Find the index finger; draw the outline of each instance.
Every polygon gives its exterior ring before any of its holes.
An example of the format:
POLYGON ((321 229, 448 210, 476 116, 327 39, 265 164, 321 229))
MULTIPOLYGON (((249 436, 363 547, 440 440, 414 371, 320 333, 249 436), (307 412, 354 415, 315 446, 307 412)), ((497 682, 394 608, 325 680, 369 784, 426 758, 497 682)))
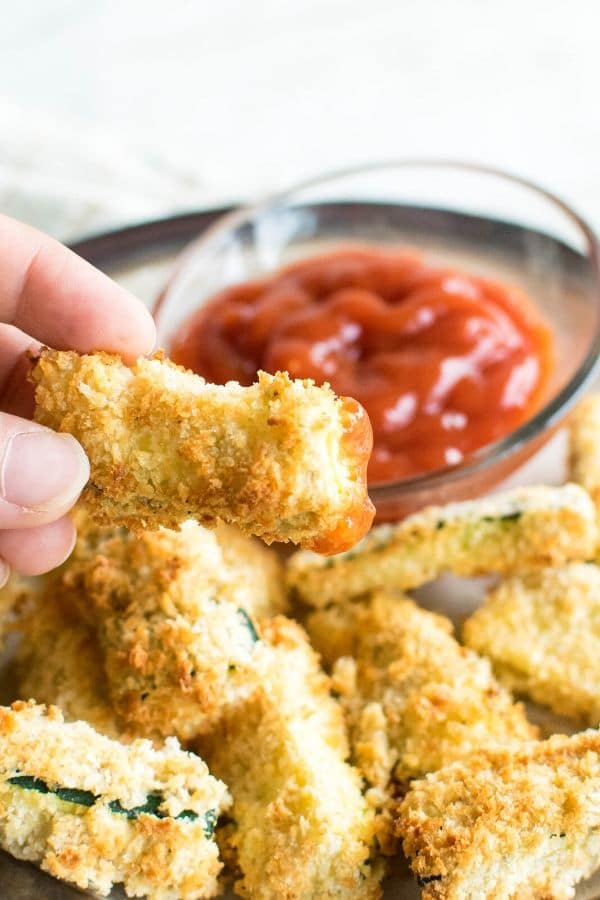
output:
POLYGON ((127 361, 150 352, 155 342, 155 327, 150 314, 139 300, 57 241, 21 223, 0 214, 0 321, 8 323, 56 349, 73 349, 84 353, 102 350, 118 353, 127 361))

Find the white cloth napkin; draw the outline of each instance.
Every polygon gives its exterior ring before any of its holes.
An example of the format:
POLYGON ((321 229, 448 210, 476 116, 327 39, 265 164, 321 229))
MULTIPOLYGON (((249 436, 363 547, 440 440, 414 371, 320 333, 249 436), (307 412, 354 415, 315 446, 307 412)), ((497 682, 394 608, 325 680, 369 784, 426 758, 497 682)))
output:
POLYGON ((204 205, 205 195, 201 178, 198 173, 185 170, 179 161, 149 158, 148 152, 128 145, 117 135, 98 131, 86 125, 79 127, 76 122, 57 121, 40 112, 32 113, 0 100, 0 211, 31 224, 66 241, 106 229, 204 205))

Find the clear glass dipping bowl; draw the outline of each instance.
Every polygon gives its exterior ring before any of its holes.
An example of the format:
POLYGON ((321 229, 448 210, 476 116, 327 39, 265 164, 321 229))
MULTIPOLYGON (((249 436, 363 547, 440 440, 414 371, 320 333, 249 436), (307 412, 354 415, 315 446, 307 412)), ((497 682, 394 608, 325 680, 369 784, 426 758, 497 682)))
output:
POLYGON ((288 262, 353 243, 381 246, 407 245, 423 249, 431 260, 518 285, 529 294, 555 331, 556 366, 546 403, 536 414, 501 440, 480 449, 461 464, 408 479, 368 487, 380 521, 394 520, 426 505, 476 496, 491 489, 537 451, 551 436, 594 373, 600 352, 600 249, 594 231, 560 199, 522 179, 495 170, 461 163, 429 160, 409 160, 368 165, 315 178, 258 205, 223 216, 184 251, 155 309, 160 345, 168 349, 173 336, 191 313, 223 287, 272 272, 288 262))

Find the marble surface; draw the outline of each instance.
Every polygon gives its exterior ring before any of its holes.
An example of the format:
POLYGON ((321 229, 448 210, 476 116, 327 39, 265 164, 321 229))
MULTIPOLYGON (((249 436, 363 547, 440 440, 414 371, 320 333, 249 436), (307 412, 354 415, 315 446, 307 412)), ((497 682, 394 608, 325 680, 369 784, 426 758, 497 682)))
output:
POLYGON ((218 0, 124 1, 118 4, 91 0, 33 0, 26 4, 6 4, 0 33, 0 208, 68 240, 114 225, 232 199, 250 199, 320 171, 367 160, 416 155, 442 155, 499 165, 539 181, 563 195, 600 226, 600 120, 597 97, 600 69, 596 0, 507 0, 500 4, 477 0, 370 0, 218 0))

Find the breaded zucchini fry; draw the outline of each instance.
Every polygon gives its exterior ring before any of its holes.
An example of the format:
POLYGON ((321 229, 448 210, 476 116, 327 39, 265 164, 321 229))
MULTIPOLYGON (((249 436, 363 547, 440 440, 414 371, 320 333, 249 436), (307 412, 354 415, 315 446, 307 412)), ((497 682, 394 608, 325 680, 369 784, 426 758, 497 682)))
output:
POLYGON ((0 587, 0 648, 3 645, 6 633, 9 629, 14 617, 15 609, 23 592, 26 588, 27 583, 25 579, 15 573, 11 573, 7 582, 3 587, 0 587))
POLYGON ((483 605, 464 623, 463 634, 465 642, 474 649, 490 658, 498 678, 510 688, 524 694, 559 713, 593 725, 600 725, 600 568, 593 564, 574 563, 560 568, 544 570, 509 579, 490 592, 483 605))
POLYGON ((370 785, 387 790, 391 778, 398 790, 405 790, 410 780, 437 769, 481 746, 496 744, 513 745, 535 737, 536 731, 526 718, 521 704, 515 704, 508 693, 494 680, 489 662, 454 640, 452 623, 443 616, 424 610, 408 598, 379 591, 366 601, 356 601, 347 605, 347 630, 342 632, 340 607, 317 611, 307 619, 307 627, 314 646, 332 659, 329 635, 334 632, 336 648, 347 653, 334 664, 332 680, 348 716, 354 759, 370 785))
POLYGON ((127 746, 100 735, 84 722, 65 723, 58 709, 18 702, 10 708, 0 707, 0 845, 15 857, 38 863, 44 870, 79 887, 107 895, 114 884, 122 883, 129 897, 147 896, 151 900, 191 900, 215 896, 220 865, 213 835, 216 818, 229 801, 226 786, 211 776, 203 760, 181 750, 174 739, 157 752, 148 741, 137 741, 127 746))
POLYGON ((234 706, 255 690, 260 649, 257 627, 239 602, 254 596, 253 589, 241 582, 238 570, 228 568, 215 535, 193 522, 187 522, 180 531, 161 531, 136 534, 124 531, 98 530, 85 533, 59 577, 50 582, 47 592, 47 603, 55 597, 78 611, 78 615, 96 631, 107 678, 109 695, 116 711, 125 724, 137 732, 177 736, 186 741, 213 727, 229 706, 234 706))
POLYGON ((208 542, 209 536, 213 536, 218 545, 221 560, 217 565, 223 593, 227 589, 230 600, 260 622, 263 619, 286 613, 288 608, 288 601, 284 585, 283 565, 277 553, 255 538, 249 537, 234 527, 221 524, 212 531, 205 530, 204 540, 208 542))
POLYGON ((110 703, 102 655, 93 629, 84 623, 69 605, 61 602, 60 598, 43 595, 20 624, 22 639, 17 653, 18 697, 34 698, 40 703, 57 705, 68 721, 86 721, 101 733, 126 742, 134 737, 118 718, 110 703))
POLYGON ((322 672, 301 628, 291 621, 278 617, 264 627, 266 647, 261 688, 239 713, 231 715, 215 732, 200 742, 201 752, 206 755, 212 770, 227 781, 234 799, 232 815, 234 821, 229 838, 242 873, 235 890, 242 896, 260 900, 317 900, 328 898, 374 898, 380 896, 381 863, 369 861, 374 834, 374 818, 362 794, 360 775, 345 762, 348 750, 341 708, 329 694, 329 681, 322 672))
POLYGON ((592 394, 583 398, 571 414, 569 422, 569 442, 570 474, 573 481, 583 486, 590 494, 596 505, 600 510, 600 394, 592 394))
POLYGON ((499 750, 479 752, 414 783, 399 809, 396 827, 413 870, 423 888, 422 900, 462 900, 468 898, 503 900, 557 900, 574 897, 574 885, 600 867, 600 733, 590 730, 570 737, 557 735, 544 742, 534 742, 518 750, 499 750))
MULTIPOLYGON (((152 546, 157 548, 159 557, 164 560, 170 546, 177 557, 183 554, 188 557, 187 566, 197 566, 196 582, 203 585, 205 590, 244 609, 251 617, 259 620, 287 612, 289 604, 285 589, 283 566, 278 553, 257 539, 244 534, 235 527, 221 524, 210 530, 190 521, 182 524, 178 533, 159 528, 155 533, 166 537, 156 540, 150 537, 146 552, 152 554, 152 546), (182 530, 188 532, 184 537, 177 536, 182 530)), ((132 534, 122 527, 97 526, 82 507, 78 506, 73 513, 77 530, 77 542, 72 555, 58 572, 66 571, 74 563, 87 565, 97 561, 97 556, 109 556, 115 567, 121 566, 124 573, 129 572, 131 547, 137 545, 136 532, 132 534)))
POLYGON ((372 444, 371 425, 363 409, 353 399, 337 398, 328 386, 316 387, 312 381, 291 381, 286 373, 259 373, 259 382, 247 388, 232 382, 224 386, 207 384, 203 379, 161 358, 141 359, 130 369, 117 358, 103 353, 90 355, 44 350, 32 374, 36 386, 37 420, 59 431, 70 432, 80 440, 91 461, 91 478, 82 498, 97 521, 139 527, 176 527, 189 517, 212 526, 219 518, 269 542, 290 541, 325 554, 349 548, 369 529, 374 512, 366 491, 366 467, 372 444))
POLYGON ((479 500, 450 504, 444 507, 431 507, 409 517, 397 526, 377 526, 353 551, 328 559, 306 552, 296 554, 289 560, 287 572, 288 585, 294 594, 311 606, 320 607, 382 587, 405 589, 417 587, 435 578, 445 570, 461 575, 472 576, 495 572, 506 574, 593 557, 597 538, 594 506, 586 492, 576 485, 569 484, 561 487, 534 487, 520 488, 479 500))

